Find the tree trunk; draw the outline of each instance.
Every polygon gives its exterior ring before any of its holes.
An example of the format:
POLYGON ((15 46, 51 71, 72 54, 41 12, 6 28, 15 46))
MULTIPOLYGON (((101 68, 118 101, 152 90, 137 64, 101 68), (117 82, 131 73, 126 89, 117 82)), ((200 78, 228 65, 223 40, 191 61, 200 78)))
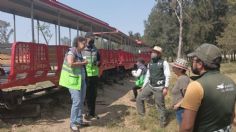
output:
POLYGON ((176 14, 179 20, 179 27, 180 25, 179 30, 179 42, 178 49, 177 58, 180 58, 182 54, 183 40, 182 42, 183 32, 183 11, 182 4, 182 0, 177 0, 178 3, 180 8, 180 16, 179 18, 177 14, 176 14))

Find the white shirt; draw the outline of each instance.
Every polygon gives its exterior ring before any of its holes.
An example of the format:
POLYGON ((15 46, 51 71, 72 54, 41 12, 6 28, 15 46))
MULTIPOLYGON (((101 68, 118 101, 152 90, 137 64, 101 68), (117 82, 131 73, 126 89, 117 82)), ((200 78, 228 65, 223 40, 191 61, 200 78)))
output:
POLYGON ((137 77, 139 77, 141 75, 142 71, 142 69, 137 69, 139 70, 132 70, 131 74, 132 72, 132 76, 137 77))
MULTIPOLYGON (((165 77, 165 83, 164 87, 169 87, 170 72, 169 65, 167 61, 164 61, 163 64, 164 73, 165 77)), ((144 80, 143 88, 142 86, 143 89, 149 82, 150 75, 149 66, 148 65, 148 69, 144 80)))

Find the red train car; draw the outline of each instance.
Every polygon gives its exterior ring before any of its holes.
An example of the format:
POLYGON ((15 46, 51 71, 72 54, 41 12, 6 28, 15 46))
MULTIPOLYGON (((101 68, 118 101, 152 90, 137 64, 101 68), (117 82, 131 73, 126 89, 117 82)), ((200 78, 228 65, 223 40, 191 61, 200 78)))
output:
POLYGON ((14 25, 15 23, 15 15, 31 18, 32 34, 32 42, 16 42, 16 33, 14 33, 14 44, 0 44, 0 98, 0 105, 4 105, 8 107, 19 103, 22 101, 22 97, 27 93, 40 91, 46 89, 41 85, 37 85, 37 83, 47 81, 51 83, 50 89, 58 86, 58 81, 65 54, 70 46, 60 45, 60 26, 68 27, 69 29, 73 29, 77 31, 77 36, 81 32, 95 32, 98 39, 94 43, 100 44, 99 51, 101 57, 100 76, 102 76, 105 71, 118 68, 130 69, 134 66, 136 58, 143 58, 146 62, 150 61, 149 47, 143 44, 139 44, 134 40, 130 38, 126 35, 102 21, 56 1, 40 0, 37 1, 27 0, 16 1, 2 0, 0 6, 0 10, 14 15, 14 25), (50 23, 55 24, 55 35, 58 37, 54 45, 43 44, 35 42, 34 29, 34 20, 43 21, 50 23), (24 87, 29 85, 34 85, 35 87, 24 87))

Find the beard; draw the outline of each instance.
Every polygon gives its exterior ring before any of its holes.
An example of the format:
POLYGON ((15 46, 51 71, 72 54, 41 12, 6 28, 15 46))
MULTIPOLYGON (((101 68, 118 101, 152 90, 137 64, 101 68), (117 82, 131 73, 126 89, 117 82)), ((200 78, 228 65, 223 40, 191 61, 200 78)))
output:
POLYGON ((195 75, 200 75, 200 71, 196 68, 193 68, 193 66, 191 66, 192 73, 197 74, 195 75))

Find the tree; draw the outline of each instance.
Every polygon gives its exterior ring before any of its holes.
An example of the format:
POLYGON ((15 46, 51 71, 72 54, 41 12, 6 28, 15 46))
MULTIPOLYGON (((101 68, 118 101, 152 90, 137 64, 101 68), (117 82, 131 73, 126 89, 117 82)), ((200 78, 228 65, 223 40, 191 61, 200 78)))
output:
POLYGON ((65 36, 64 37, 60 39, 62 45, 64 45, 71 46, 70 42, 71 42, 69 38, 65 36))
POLYGON ((136 40, 141 40, 142 38, 141 34, 139 32, 135 33, 132 32, 134 31, 130 31, 128 32, 129 36, 130 37, 136 40))
MULTIPOLYGON (((233 53, 234 54, 235 54, 236 48, 236 17, 235 12, 236 14, 236 2, 232 0, 233 1, 228 1, 229 3, 228 2, 229 8, 229 12, 227 14, 227 21, 228 23, 223 33, 220 34, 222 35, 217 36, 217 42, 220 47, 224 50, 224 55, 228 54, 228 55, 233 53)), ((225 57, 226 59, 226 56, 225 57)))
POLYGON ((38 20, 38 27, 37 27, 40 31, 41 32, 46 43, 47 44, 49 44, 49 42, 51 39, 53 35, 50 30, 50 24, 45 23, 45 21, 41 26, 38 20))
MULTIPOLYGON (((151 45, 160 45, 164 50, 164 52, 167 56, 174 57, 177 55, 179 57, 182 51, 182 57, 191 52, 202 43, 206 42, 214 44, 217 44, 216 37, 220 35, 224 30, 227 25, 226 16, 229 6, 226 0, 164 0, 156 0, 156 4, 153 8, 148 18, 149 19, 144 22, 145 26, 144 37, 145 42, 151 45), (176 50, 179 49, 179 52, 176 50)), ((234 10, 236 9, 232 7, 231 9, 234 10)))
POLYGON ((0 44, 8 44, 9 43, 9 39, 13 32, 13 29, 8 30, 8 27, 10 27, 10 23, 8 23, 4 21, 1 21, 0 19, 0 44))
POLYGON ((145 24, 144 39, 145 43, 149 44, 150 46, 157 45, 161 46, 164 50, 164 53, 166 56, 173 57, 176 55, 177 47, 176 43, 178 40, 178 22, 176 17, 169 5, 169 1, 161 1, 161 0, 157 2, 157 3, 153 8, 150 15, 149 14, 148 20, 143 23, 145 24))
POLYGON ((172 5, 173 3, 172 7, 174 10, 179 23, 179 40, 178 49, 177 58, 180 58, 181 56, 182 51, 183 39, 183 0, 172 0, 172 5))

